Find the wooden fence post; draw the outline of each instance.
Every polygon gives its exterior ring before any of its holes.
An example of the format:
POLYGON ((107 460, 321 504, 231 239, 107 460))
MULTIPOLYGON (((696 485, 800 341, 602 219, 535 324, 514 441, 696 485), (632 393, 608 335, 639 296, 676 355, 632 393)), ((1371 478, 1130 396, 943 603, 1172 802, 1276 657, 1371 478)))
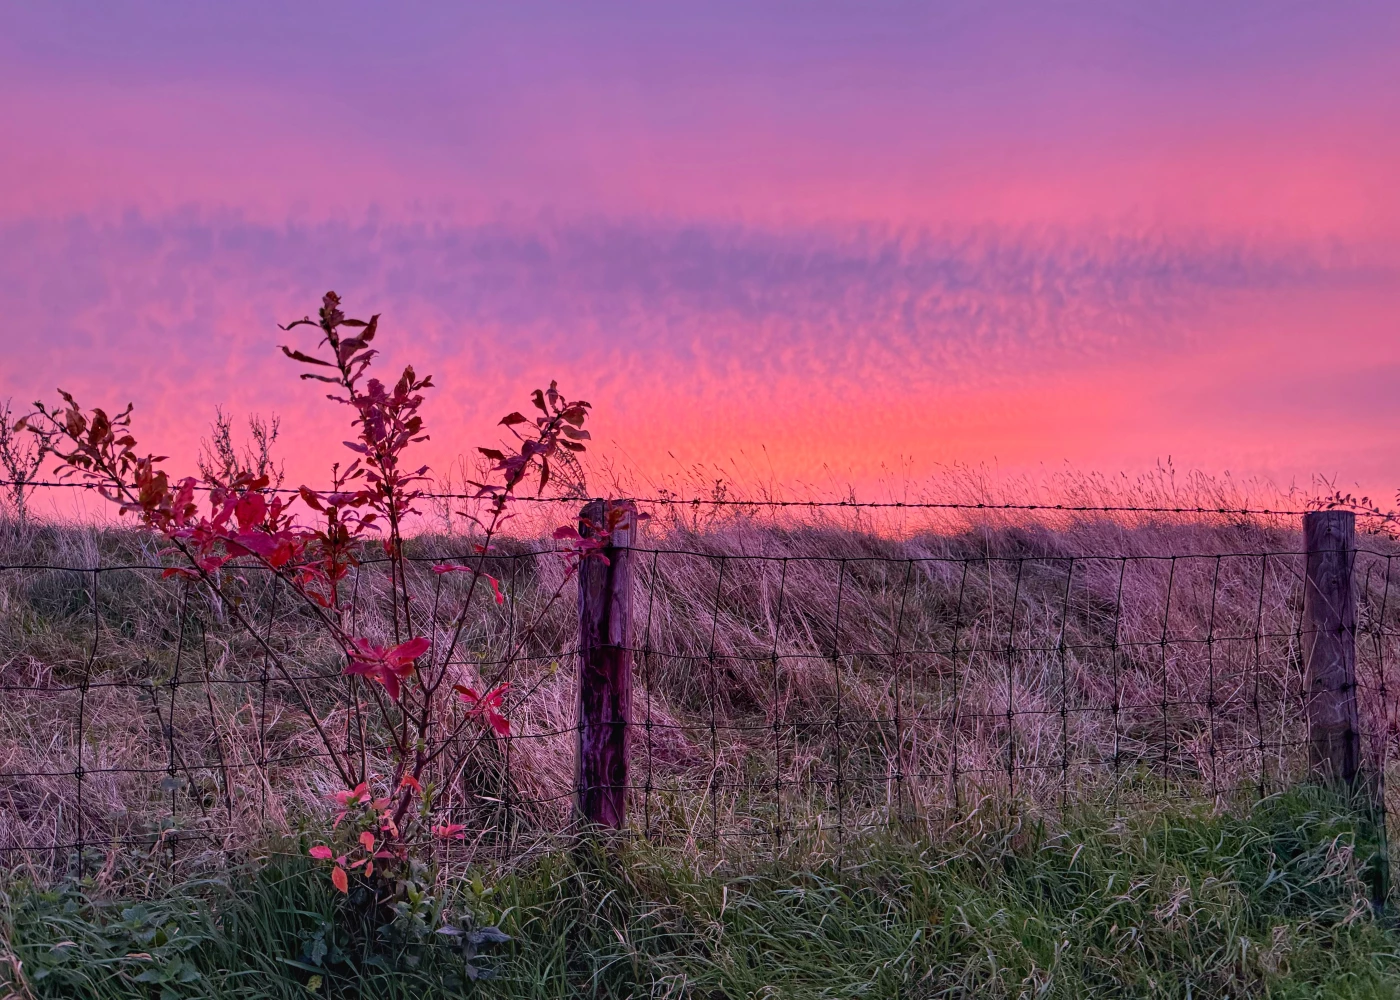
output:
POLYGON ((627 746, 631 696, 631 552, 636 536, 636 519, 629 509, 620 516, 612 501, 595 500, 584 506, 580 514, 580 535, 592 538, 612 520, 611 537, 602 552, 608 561, 586 557, 578 568, 580 642, 578 688, 576 795, 576 811, 584 822, 616 829, 625 826, 628 778, 627 746))
POLYGON ((1352 576, 1355 553, 1355 514, 1333 510, 1307 512, 1303 519, 1306 559, 1303 607, 1303 647, 1306 693, 1306 713, 1309 729, 1309 758, 1311 773, 1325 781, 1354 783, 1360 771, 1360 737, 1356 690, 1355 655, 1356 620, 1352 576))

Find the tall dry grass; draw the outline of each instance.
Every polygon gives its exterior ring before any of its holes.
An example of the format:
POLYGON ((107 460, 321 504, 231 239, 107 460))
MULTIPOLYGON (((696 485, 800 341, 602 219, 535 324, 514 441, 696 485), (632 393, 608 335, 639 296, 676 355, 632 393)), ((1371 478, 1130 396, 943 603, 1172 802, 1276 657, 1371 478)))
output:
MULTIPOLYGON (((701 845, 831 843, 869 827, 899 823, 938 832, 981 808, 1027 808, 1048 814, 1085 798, 1124 806, 1182 796, 1222 802, 1272 791, 1301 777, 1304 761, 1300 648, 1300 535, 1294 518, 1057 517, 1054 522, 984 513, 900 533, 869 530, 854 514, 778 521, 741 508, 697 515, 689 508, 661 508, 634 555, 635 667, 632 811, 636 828, 675 842, 701 845)), ((214 856, 321 815, 338 782, 305 712, 385 774, 374 732, 361 748, 333 648, 283 589, 250 569, 228 588, 297 677, 289 683, 203 589, 160 577, 158 545, 132 532, 91 527, 4 527, 0 544, 0 847, 63 861, 81 843, 113 859, 125 848, 214 856)), ((478 608, 453 668, 464 685, 510 680, 512 737, 501 741, 471 726, 457 738, 465 769, 436 775, 444 808, 480 834, 478 843, 508 850, 567 829, 573 776, 576 610, 561 562, 545 543, 523 537, 503 543, 491 562, 510 599, 478 608)), ((1384 771, 1392 739, 1398 593, 1389 594, 1396 544, 1367 537, 1358 564, 1360 693, 1369 759, 1384 771)), ((387 638, 386 589, 378 566, 369 563, 354 581, 358 633, 387 638)), ((462 537, 425 534, 412 540, 421 594, 463 586, 428 572, 428 562, 469 548, 462 537)))

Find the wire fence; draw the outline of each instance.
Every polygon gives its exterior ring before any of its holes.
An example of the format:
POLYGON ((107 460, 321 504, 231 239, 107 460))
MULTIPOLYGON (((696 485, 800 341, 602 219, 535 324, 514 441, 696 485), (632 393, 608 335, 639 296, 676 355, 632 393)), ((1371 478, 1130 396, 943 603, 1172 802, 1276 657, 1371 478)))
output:
MULTIPOLYGON (((721 851, 732 845, 840 847, 863 834, 892 827, 936 833, 978 811, 1013 808, 1050 816, 1081 805, 1126 810, 1175 800, 1231 803, 1263 797, 1300 781, 1308 771, 1303 602, 1304 555, 1296 545, 1230 550, 1238 532, 1195 536, 1198 552, 1064 551, 1072 541, 1014 532, 919 542, 764 530, 679 534, 633 548, 633 677, 629 825, 638 836, 721 851)), ((136 535, 49 528, 7 541, 0 573, 3 668, 0 675, 0 850, 65 866, 108 864, 116 851, 222 854, 325 815, 327 797, 341 785, 303 709, 348 748, 354 734, 339 655, 275 576, 252 565, 232 570, 227 595, 258 634, 236 627, 227 605, 196 583, 165 578, 156 545, 136 535)), ((515 854, 571 831, 577 725, 578 613, 572 589, 551 603, 565 570, 556 551, 519 539, 487 559, 506 597, 474 616, 451 668, 465 684, 508 680, 509 735, 443 732, 467 767, 434 777, 442 820, 466 824, 476 849, 515 854)), ((1355 552, 1357 684, 1363 756, 1382 810, 1396 727, 1393 697, 1400 589, 1392 596, 1396 552, 1379 543, 1355 552)), ((358 628, 372 633, 384 616, 384 566, 367 559, 352 581, 358 628)), ((422 587, 453 586, 427 570, 453 553, 412 554, 422 587)), ((388 747, 371 742, 355 749, 384 770, 388 747)))
MULTIPOLYGON (((1271 508, 1232 503, 1094 504, 1082 502, 1058 503, 913 500, 859 501, 853 498, 837 499, 789 499, 765 496, 746 498, 723 496, 687 496, 671 491, 664 491, 656 495, 630 497, 627 501, 639 507, 716 507, 791 510, 843 509, 878 510, 941 510, 1202 515, 1255 516, 1300 516, 1312 509, 1287 506, 1271 508)), ((35 479, 21 482, 0 479, 0 488, 83 490, 96 493, 103 488, 100 484, 88 481, 35 479)), ((577 506, 585 499, 581 496, 520 494, 512 497, 512 503, 577 506)), ((419 493, 424 500, 474 501, 483 499, 482 492, 456 492, 429 489, 419 493)), ((271 495, 296 496, 300 490, 286 487, 267 487, 259 491, 271 495)), ((1389 516, 1379 511, 1359 510, 1357 515, 1364 518, 1383 518, 1389 516)), ((194 485, 195 491, 208 492, 213 488, 206 485, 194 485)))

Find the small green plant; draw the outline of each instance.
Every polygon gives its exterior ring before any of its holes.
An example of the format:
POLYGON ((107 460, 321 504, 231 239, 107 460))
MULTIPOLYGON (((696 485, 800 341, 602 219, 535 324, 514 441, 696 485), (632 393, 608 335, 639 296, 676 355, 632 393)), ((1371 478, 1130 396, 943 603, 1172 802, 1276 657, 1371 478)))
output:
POLYGON ((129 983, 148 996, 169 1000, 207 995, 207 984, 202 968, 204 953, 219 936, 212 915, 185 896, 173 906, 99 901, 81 885, 69 884, 59 888, 22 894, 23 904, 10 918, 23 924, 28 934, 48 934, 50 945, 28 951, 22 970, 29 983, 52 995, 85 996, 95 979, 129 983))

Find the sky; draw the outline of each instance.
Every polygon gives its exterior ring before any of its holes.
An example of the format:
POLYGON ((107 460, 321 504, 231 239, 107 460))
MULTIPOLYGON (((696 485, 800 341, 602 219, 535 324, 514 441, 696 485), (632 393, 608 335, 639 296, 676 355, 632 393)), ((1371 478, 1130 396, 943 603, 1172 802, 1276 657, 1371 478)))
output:
POLYGON ((804 491, 898 492, 961 463, 1012 475, 1068 468, 1131 473, 1159 463, 1305 486, 1318 474, 1389 498, 1400 472, 1400 6, 1390 2, 982 2, 426 3, 51 3, 0 7, 0 395, 53 401, 60 386, 88 405, 134 405, 140 441, 188 469, 215 410, 281 415, 289 477, 319 483, 346 421, 276 349, 309 346, 306 332, 278 330, 336 289, 352 314, 382 313, 383 370, 409 363, 435 377, 424 458, 439 469, 499 436, 494 422, 551 379, 594 404, 597 455, 647 485, 702 464, 795 496, 804 491))

